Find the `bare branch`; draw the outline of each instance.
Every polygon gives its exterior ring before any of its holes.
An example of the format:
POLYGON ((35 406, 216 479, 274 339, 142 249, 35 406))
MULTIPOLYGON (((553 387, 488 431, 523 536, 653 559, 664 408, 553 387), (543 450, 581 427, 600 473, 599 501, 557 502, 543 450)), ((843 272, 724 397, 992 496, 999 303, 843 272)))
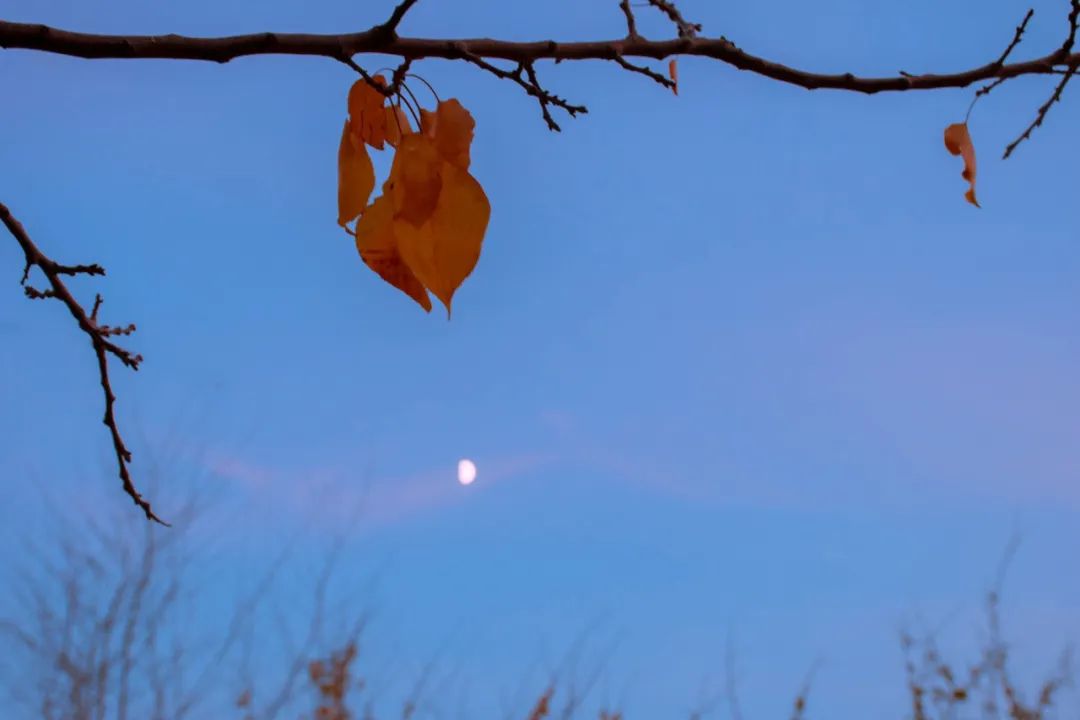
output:
POLYGON ((402 0, 393 11, 389 19, 379 29, 393 37, 397 36, 396 31, 404 17, 413 6, 415 6, 418 0, 402 0))
POLYGON ((1034 14, 1034 9, 1030 7, 1024 18, 1015 30, 1014 36, 1010 43, 998 59, 995 64, 999 66, 1003 66, 1010 55, 1020 42, 1026 30, 1027 26, 1034 14))
POLYGON ((637 31, 635 16, 628 0, 620 0, 619 6, 626 19, 627 29, 627 39, 637 39, 640 37, 637 31))
POLYGON ((616 55, 613 60, 624 69, 643 75, 658 83, 668 89, 675 89, 675 83, 669 78, 646 67, 633 64, 628 62, 620 55, 616 55))
POLYGON ((1068 35, 1059 52, 1063 55, 1069 55, 1072 51, 1080 22, 1080 0, 1070 0, 1070 12, 1068 16, 1069 27, 1070 26, 1068 35))
MULTIPOLYGON (((1072 53, 1080 21, 1080 0, 1070 0, 1070 11, 1068 17, 1069 30, 1065 40, 1055 55, 1060 57, 1065 67, 1064 74, 1045 103, 1039 108, 1033 121, 1017 138, 1006 147, 1002 159, 1007 159, 1020 144, 1029 138, 1034 130, 1041 126, 1052 106, 1061 99, 1064 90, 1080 65, 1072 53)), ((1017 29, 1016 37, 1003 57, 1004 58, 1019 41, 1025 27, 1033 12, 1029 10, 1028 15, 1017 29)), ((987 94, 1003 81, 998 80, 980 89, 976 94, 976 100, 981 96, 987 94)))
POLYGON ((851 73, 821 74, 790 67, 743 51, 727 38, 686 37, 656 41, 639 38, 582 42, 515 42, 491 39, 450 39, 388 38, 376 28, 363 32, 343 34, 300 34, 267 32, 218 38, 200 38, 175 35, 104 35, 74 32, 42 25, 0 21, 0 48, 25 49, 92 59, 184 59, 224 63, 240 57, 273 54, 320 56, 335 60, 365 53, 394 55, 415 60, 423 58, 461 59, 466 54, 484 59, 528 63, 546 59, 561 61, 608 60, 617 52, 625 57, 660 59, 681 55, 710 58, 771 79, 809 89, 833 89, 870 94, 882 92, 962 88, 978 82, 1029 75, 1043 75, 1080 64, 1080 53, 1064 53, 1059 49, 1040 58, 999 66, 996 60, 965 71, 951 73, 901 74, 890 77, 861 77, 851 73))
POLYGON ((131 478, 128 465, 131 461, 131 454, 124 443, 115 419, 114 406, 116 399, 112 389, 108 372, 108 354, 133 370, 137 370, 142 360, 141 355, 134 354, 111 341, 110 336, 131 334, 135 329, 134 324, 119 330, 97 325, 97 314, 103 299, 98 295, 91 313, 87 314, 83 307, 74 297, 61 278, 62 275, 105 275, 104 269, 97 265, 62 266, 46 256, 31 239, 25 229, 4 204, 0 202, 0 220, 19 244, 25 254, 26 266, 23 275, 24 286, 32 266, 38 267, 49 282, 50 288, 42 291, 29 286, 25 287, 26 295, 33 299, 55 298, 64 304, 83 332, 90 338, 97 360, 101 385, 105 396, 105 412, 103 422, 109 428, 124 490, 149 519, 167 526, 153 511, 149 502, 140 495, 131 478))
POLYGON ((1038 110, 1035 118, 1025 131, 1007 146, 1003 155, 1003 159, 1008 159, 1018 145, 1029 138, 1034 130, 1041 126, 1053 104, 1059 101, 1066 86, 1077 71, 1077 67, 1073 66, 1063 76, 1048 99, 1038 110))
POLYGON ((682 15, 675 5, 671 0, 648 0, 649 4, 654 7, 667 16, 676 27, 679 38, 693 38, 702 30, 702 26, 699 24, 688 22, 682 15))
POLYGON ((730 635, 726 641, 725 662, 725 674, 726 684, 725 691, 728 702, 729 712, 732 720, 743 720, 743 715, 737 689, 737 681, 734 664, 735 652, 730 635))
POLYGON ((558 132, 561 128, 550 113, 549 106, 559 107, 572 117, 589 112, 586 107, 573 104, 543 88, 540 83, 532 62, 522 62, 511 72, 493 65, 481 57, 468 52, 466 48, 459 48, 459 57, 502 79, 509 80, 517 84, 530 95, 536 98, 541 108, 542 115, 550 130, 558 132))
MULTIPOLYGON (((1002 67, 1008 58, 1021 41, 1029 22, 1034 14, 1034 9, 1029 9, 1021 22, 1015 30, 1013 38, 996 62, 997 67, 1002 67)), ((998 78, 993 81, 980 88, 975 94, 968 108, 965 123, 970 117, 971 113, 979 99, 988 94, 997 87, 1010 78, 998 78)))

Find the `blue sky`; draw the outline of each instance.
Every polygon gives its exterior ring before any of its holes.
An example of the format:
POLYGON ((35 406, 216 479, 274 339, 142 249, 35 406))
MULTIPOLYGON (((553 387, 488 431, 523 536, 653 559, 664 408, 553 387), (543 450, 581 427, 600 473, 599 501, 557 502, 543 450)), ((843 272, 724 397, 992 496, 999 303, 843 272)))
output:
MULTIPOLYGON (((1080 330, 1080 256, 1068 162, 1078 151, 1076 98, 1070 94, 1007 163, 998 158, 1051 90, 1048 79, 1012 81, 979 103, 970 124, 979 159, 979 211, 964 203, 960 160, 944 152, 942 128, 963 118, 971 90, 867 97, 789 87, 703 60, 680 60, 680 97, 603 62, 539 67, 546 86, 591 111, 549 134, 533 102, 514 87, 461 64, 427 60, 414 68, 446 97, 458 97, 477 119, 472 168, 494 207, 480 264, 455 297, 453 322, 421 310, 370 272, 335 223, 336 150, 352 71, 326 59, 259 57, 218 64, 78 60, 10 50, 1 54, 0 197, 55 259, 104 264, 108 278, 73 283, 84 298, 102 290, 106 321, 139 324, 131 345, 147 358, 137 375, 114 370, 120 419, 136 450, 135 473, 165 461, 160 511, 194 485, 216 497, 215 559, 242 580, 270 562, 286 537, 294 540, 301 566, 315 563, 331 534, 348 537, 347 580, 378 576, 370 603, 380 610, 371 664, 390 648, 409 673, 437 654, 460 671, 470 711, 484 716, 543 685, 543 674, 584 634, 605 671, 594 700, 622 702, 635 718, 677 714, 723 686, 725 646, 733 640, 747 715, 781 713, 817 658, 813 705, 835 718, 900 715, 903 689, 895 631, 913 613, 948 623, 958 649, 976 641, 982 594, 1013 527, 1025 536, 1007 591, 1007 623, 1029 674, 1051 666, 1064 640, 1080 635, 1080 581, 1067 568, 1080 542, 1080 330), (475 458, 481 477, 467 490, 453 483, 460 456, 475 458)), ((5 559, 20 558, 25 536, 55 531, 38 488, 91 514, 130 510, 111 469, 92 354, 60 307, 22 298, 18 246, 0 242, 9 282, 0 299, 2 545, 5 559)), ((965 69, 998 57, 1028 6, 1009 1, 683 3, 685 15, 752 52, 812 70, 884 74, 965 69)), ((218 35, 265 30, 335 32, 366 27, 386 17, 391 3, 114 0, 106 5, 7 0, 3 18, 92 31, 218 35)), ((615 1, 530 3, 422 0, 401 29, 405 35, 577 39, 616 36, 625 29, 615 1)), ((1067 2, 1041 1, 1018 57, 1040 55, 1061 43, 1067 2)), ((641 30, 659 37, 671 29, 641 10, 641 30)))

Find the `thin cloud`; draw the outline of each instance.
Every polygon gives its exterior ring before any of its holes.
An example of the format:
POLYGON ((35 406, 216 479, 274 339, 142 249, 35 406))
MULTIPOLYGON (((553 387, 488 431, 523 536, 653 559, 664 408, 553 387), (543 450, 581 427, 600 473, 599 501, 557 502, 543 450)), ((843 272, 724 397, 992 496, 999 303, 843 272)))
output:
POLYGON ((208 467, 218 478, 234 485, 244 496, 244 502, 257 504, 259 517, 298 521, 305 524, 336 529, 355 527, 362 531, 370 531, 408 522, 427 513, 455 506, 468 500, 468 496, 538 469, 551 461, 547 456, 530 453, 491 458, 475 458, 480 472, 476 484, 466 489, 457 484, 454 463, 431 467, 415 473, 397 476, 377 476, 340 465, 311 468, 285 468, 263 465, 240 456, 217 453, 209 460, 208 467))

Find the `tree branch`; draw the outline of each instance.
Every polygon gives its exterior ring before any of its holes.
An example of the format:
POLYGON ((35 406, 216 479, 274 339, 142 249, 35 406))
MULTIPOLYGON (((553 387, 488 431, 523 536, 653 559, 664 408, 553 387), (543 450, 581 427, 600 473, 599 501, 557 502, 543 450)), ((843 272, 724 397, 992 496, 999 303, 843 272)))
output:
POLYGON ((687 37, 663 40, 636 38, 583 42, 515 42, 492 39, 449 39, 391 38, 377 28, 361 32, 342 34, 300 34, 267 32, 226 37, 202 38, 173 35, 102 35, 74 32, 37 24, 14 23, 0 20, 0 47, 7 49, 26 49, 90 59, 182 59, 223 63, 240 57, 275 54, 324 57, 336 60, 360 54, 386 54, 414 60, 426 58, 459 59, 463 53, 482 58, 524 63, 548 59, 558 61, 609 60, 615 55, 659 60, 679 55, 711 58, 742 70, 808 89, 832 89, 871 94, 881 92, 963 88, 977 82, 1028 75, 1043 75, 1080 65, 1080 53, 1056 51, 1042 57, 1000 66, 996 60, 964 71, 949 73, 904 74, 888 77, 862 77, 851 73, 823 74, 795 68, 743 51, 727 38, 687 37))
POLYGON ((64 304, 81 329, 90 339, 96 356, 101 384, 105 399, 104 423, 109 429, 124 490, 149 519, 167 526, 152 510, 150 503, 139 494, 131 478, 128 466, 132 458, 121 436, 114 413, 115 396, 112 389, 108 372, 108 355, 115 357, 125 366, 137 371, 142 355, 134 354, 113 342, 109 337, 131 334, 136 329, 133 324, 123 328, 113 328, 98 324, 97 318, 103 298, 97 294, 92 311, 88 314, 85 309, 74 297, 62 279, 62 275, 104 275, 105 271, 100 265, 61 265, 45 255, 31 239, 23 226, 4 204, 0 202, 0 220, 23 250, 26 263, 22 278, 27 297, 34 299, 55 298, 64 304), (36 265, 51 285, 47 290, 39 290, 26 285, 30 270, 36 265))
POLYGON ((517 84, 528 94, 536 98, 540 106, 542 115, 550 130, 557 131, 562 130, 550 113, 549 107, 554 106, 563 110, 572 117, 589 112, 586 107, 571 104, 566 100, 544 89, 540 83, 532 62, 520 62, 512 72, 493 65, 482 58, 469 52, 464 48, 458 48, 459 58, 475 65, 501 79, 509 80, 517 84))
POLYGON ((392 37, 397 37, 397 29, 404 17, 408 12, 419 0, 402 0, 396 7, 387 22, 378 28, 392 37))
POLYGON ((628 0, 620 0, 619 7, 625 18, 627 26, 627 38, 632 39, 637 39, 640 37, 637 30, 635 16, 628 0))
POLYGON ((649 4, 668 17, 669 20, 675 25, 680 38, 693 38, 702 30, 702 26, 699 24, 688 22, 682 15, 675 5, 671 0, 648 0, 649 4))

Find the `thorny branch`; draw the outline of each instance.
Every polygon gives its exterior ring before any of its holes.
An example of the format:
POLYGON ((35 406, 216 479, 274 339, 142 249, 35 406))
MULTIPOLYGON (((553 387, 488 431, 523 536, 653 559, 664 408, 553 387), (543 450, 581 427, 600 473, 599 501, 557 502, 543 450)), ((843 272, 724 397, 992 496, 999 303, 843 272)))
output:
MULTIPOLYGON (((757 75, 810 90, 831 89, 868 94, 964 87, 983 82, 971 104, 1012 78, 1031 75, 1061 76, 1047 101, 1038 108, 1034 121, 1004 150, 1006 158, 1041 125, 1080 66, 1080 53, 1074 51, 1080 20, 1080 0, 1069 0, 1068 31, 1061 47, 1041 57, 1009 63, 1009 59, 1021 41, 1034 12, 1029 9, 1001 56, 992 61, 961 72, 915 74, 903 71, 892 77, 862 77, 852 73, 824 74, 792 67, 747 52, 725 37, 702 37, 703 25, 686 19, 674 0, 618 0, 617 5, 626 22, 626 35, 621 39, 571 42, 543 41, 519 42, 485 38, 441 39, 401 37, 397 30, 420 0, 400 0, 386 21, 362 31, 338 34, 262 33, 210 38, 164 35, 118 35, 83 33, 46 26, 0 20, 0 48, 32 50, 89 59, 181 59, 225 63, 240 57, 271 54, 321 56, 346 64, 388 97, 397 94, 412 63, 425 58, 463 60, 498 78, 513 82, 538 102, 544 121, 553 132, 561 128, 551 113, 554 107, 573 117, 588 112, 585 106, 574 104, 543 87, 535 66, 541 60, 564 61, 607 60, 674 90, 674 80, 628 58, 655 60, 684 56, 708 58, 757 75), (653 8, 674 26, 676 38, 653 40, 640 35, 634 7, 653 8), (394 55, 401 59, 389 86, 379 82, 353 59, 364 54, 394 55), (511 70, 494 63, 508 62, 511 70)), ((23 247, 27 259, 24 286, 31 266, 39 266, 52 286, 42 291, 27 285, 24 292, 32 299, 58 298, 69 308, 82 330, 90 336, 97 356, 106 402, 105 423, 110 429, 125 490, 150 519, 159 520, 135 489, 128 470, 130 455, 117 430, 113 410, 115 400, 107 375, 107 354, 136 370, 141 358, 112 343, 110 337, 129 334, 135 326, 120 329, 97 325, 96 314, 101 298, 89 316, 59 279, 63 275, 104 275, 99 265, 62 266, 43 256, 3 205, 4 223, 23 247)))
POLYGON ((134 323, 120 329, 98 324, 98 315, 103 299, 98 294, 90 313, 76 300, 64 282, 61 276, 90 275, 105 275, 105 269, 98 265, 62 265, 47 257, 32 240, 21 223, 14 217, 6 205, 0 202, 0 220, 22 248, 25 258, 25 265, 21 282, 29 299, 55 298, 64 304, 83 332, 90 338, 97 360, 101 385, 105 399, 104 423, 109 429, 124 490, 143 511, 148 519, 167 525, 153 511, 149 502, 140 495, 131 478, 128 466, 132 458, 121 436, 114 413, 115 396, 111 386, 108 370, 108 356, 112 355, 127 367, 136 371, 143 358, 116 344, 110 338, 119 335, 130 335, 135 329, 134 323), (40 290, 27 284, 32 267, 37 267, 49 282, 50 288, 40 290))

